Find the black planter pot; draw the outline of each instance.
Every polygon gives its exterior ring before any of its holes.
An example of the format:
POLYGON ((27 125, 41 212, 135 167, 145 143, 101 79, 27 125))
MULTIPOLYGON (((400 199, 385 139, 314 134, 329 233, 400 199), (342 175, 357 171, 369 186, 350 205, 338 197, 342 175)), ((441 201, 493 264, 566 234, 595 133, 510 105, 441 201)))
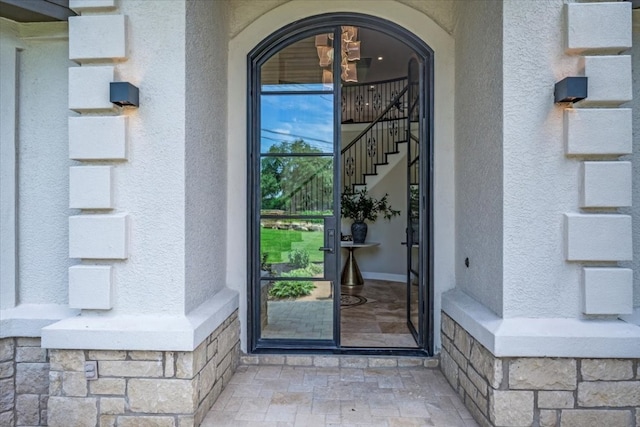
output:
POLYGON ((365 242, 367 232, 368 228, 366 222, 354 222, 351 226, 351 231, 353 238, 353 243, 360 244, 365 242))

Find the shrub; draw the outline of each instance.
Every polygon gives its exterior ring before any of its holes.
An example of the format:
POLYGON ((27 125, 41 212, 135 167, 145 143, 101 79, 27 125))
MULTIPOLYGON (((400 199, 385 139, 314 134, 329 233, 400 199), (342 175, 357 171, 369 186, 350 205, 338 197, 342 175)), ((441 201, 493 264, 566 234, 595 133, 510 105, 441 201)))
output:
MULTIPOLYGON (((312 283, 314 282, 305 280, 299 281, 293 281, 281 280, 274 283, 269 291, 269 296, 276 299, 295 298, 308 295, 317 287, 312 283)), ((322 267, 318 266, 314 264, 310 264, 307 268, 302 268, 283 273, 282 277, 311 277, 317 274, 321 271, 322 267)))
POLYGON ((293 249, 289 254, 289 264, 293 267, 299 269, 304 269, 308 267, 310 262, 309 255, 306 250, 298 249, 293 249))

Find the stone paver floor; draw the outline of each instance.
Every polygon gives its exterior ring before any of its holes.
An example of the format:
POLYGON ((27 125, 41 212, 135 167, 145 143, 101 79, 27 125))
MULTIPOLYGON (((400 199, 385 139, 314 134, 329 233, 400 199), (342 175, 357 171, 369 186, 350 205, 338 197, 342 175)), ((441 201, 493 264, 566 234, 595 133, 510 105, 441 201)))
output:
POLYGON ((439 370, 422 368, 335 368, 264 365, 241 365, 202 423, 202 427, 225 426, 305 426, 410 426, 463 427, 478 426, 439 370))

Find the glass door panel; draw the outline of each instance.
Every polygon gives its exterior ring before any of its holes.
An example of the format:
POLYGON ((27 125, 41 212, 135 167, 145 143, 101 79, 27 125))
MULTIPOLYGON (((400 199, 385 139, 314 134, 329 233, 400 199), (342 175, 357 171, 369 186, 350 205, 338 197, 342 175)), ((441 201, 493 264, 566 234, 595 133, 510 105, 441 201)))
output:
POLYGON ((267 347, 292 347, 310 345, 309 341, 325 341, 322 345, 335 347, 335 315, 334 287, 337 267, 336 210, 335 129, 335 97, 333 84, 326 80, 326 70, 332 70, 332 64, 321 63, 317 37, 313 35, 286 46, 270 56, 260 67, 260 92, 258 103, 259 138, 255 146, 258 188, 257 249, 260 259, 260 277, 254 288, 254 295, 258 302, 255 326, 258 344, 267 347))
POLYGON ((422 209, 423 191, 420 187, 420 141, 422 133, 420 127, 420 65, 416 59, 410 59, 408 73, 408 93, 409 107, 407 123, 407 142, 408 146, 407 155, 407 284, 407 323, 418 344, 422 347, 423 341, 423 327, 421 307, 423 303, 423 279, 421 275, 422 250, 421 233, 421 226, 423 222, 422 209))

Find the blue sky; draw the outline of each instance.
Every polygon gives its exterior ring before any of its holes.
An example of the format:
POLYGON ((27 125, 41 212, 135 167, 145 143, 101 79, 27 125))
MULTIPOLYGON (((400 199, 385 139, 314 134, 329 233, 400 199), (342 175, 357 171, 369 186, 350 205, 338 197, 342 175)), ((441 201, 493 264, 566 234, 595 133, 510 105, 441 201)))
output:
MULTIPOLYGON (((268 151, 269 147, 282 141, 293 141, 301 138, 311 145, 327 153, 333 153, 333 95, 330 91, 324 94, 267 95, 263 94, 261 98, 261 151, 264 153, 268 151)), ((283 85, 278 85, 277 90, 283 90, 283 85)), ((304 89, 309 90, 306 86, 304 89)))

